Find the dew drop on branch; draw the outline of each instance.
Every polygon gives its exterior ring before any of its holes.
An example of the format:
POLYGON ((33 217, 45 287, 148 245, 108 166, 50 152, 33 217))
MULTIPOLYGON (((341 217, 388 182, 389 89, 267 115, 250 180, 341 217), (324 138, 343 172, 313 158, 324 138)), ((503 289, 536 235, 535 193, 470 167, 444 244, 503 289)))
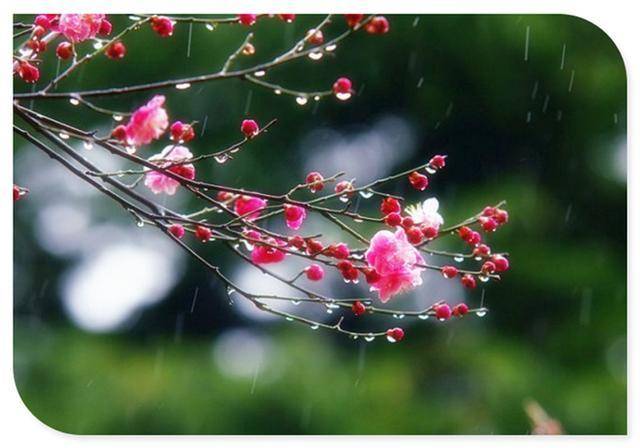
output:
POLYGON ((259 70, 259 71, 254 72, 254 76, 257 77, 262 77, 267 73, 263 70, 259 70))
POLYGON ((180 83, 175 85, 175 88, 179 90, 185 90, 191 87, 191 84, 187 82, 188 83, 180 83))
POLYGON ((343 93, 336 93, 335 95, 337 99, 341 101, 345 101, 349 100, 352 96, 351 92, 345 92, 343 93))
POLYGON ((374 340, 375 338, 375 336, 373 334, 369 333, 368 335, 364 337, 364 338, 366 342, 370 342, 374 340))
POLYGON ((298 96, 296 99, 296 103, 301 106, 303 106, 307 104, 308 100, 308 98, 303 96, 298 96))
POLYGON ((323 56, 323 52, 319 51, 313 51, 308 54, 308 56, 309 58, 315 61, 320 60, 323 56))
POLYGON ((80 101, 76 98, 71 98, 70 100, 69 98, 69 103, 75 106, 79 105, 80 103, 80 101))
POLYGON ((114 114, 112 117, 114 121, 119 122, 123 120, 123 116, 119 114, 114 114))

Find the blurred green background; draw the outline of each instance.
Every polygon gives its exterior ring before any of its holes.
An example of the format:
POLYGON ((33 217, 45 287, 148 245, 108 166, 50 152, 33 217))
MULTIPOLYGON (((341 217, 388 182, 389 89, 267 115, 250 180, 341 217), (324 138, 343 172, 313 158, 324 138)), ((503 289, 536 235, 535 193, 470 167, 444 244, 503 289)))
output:
MULTIPOLYGON (((195 154, 217 150, 239 139, 238 124, 247 115, 263 123, 277 117, 278 124, 225 165, 202 165, 198 177, 273 193, 286 191, 312 168, 343 169, 365 181, 422 163, 435 153, 448 153, 448 168, 433 179, 430 191, 440 199, 445 223, 452 224, 504 198, 512 221, 489 239, 493 247, 510 253, 512 269, 501 282, 487 284, 483 301, 492 311, 484 318, 471 318, 442 324, 431 321, 346 322, 353 328, 401 324, 408 333, 402 344, 356 341, 286 322, 264 320, 235 300, 231 307, 224 290, 202 267, 164 242, 153 228, 140 228, 116 205, 69 176, 20 138, 15 143, 15 182, 32 190, 28 199, 15 204, 15 379, 24 402, 37 417, 54 428, 71 433, 216 434, 524 434, 532 430, 522 403, 533 398, 571 434, 626 434, 626 74, 621 56, 605 33, 586 21, 570 16, 490 15, 389 16, 392 31, 381 37, 358 32, 321 61, 302 60, 267 73, 265 79, 299 89, 324 90, 343 74, 352 78, 358 94, 346 103, 330 98, 301 107, 293 99, 237 80, 194 85, 186 91, 164 90, 171 119, 198 120, 201 134, 190 146, 195 154)), ((171 39, 161 39, 146 27, 127 40, 128 55, 120 62, 98 57, 59 87, 60 91, 124 85, 215 71, 248 31, 237 26, 209 30, 180 23, 171 39)), ((289 47, 322 17, 300 16, 291 25, 267 18, 254 26, 257 54, 240 62, 241 66, 268 59, 289 47)), ((114 120, 61 101, 34 102, 35 108, 87 129, 109 130, 114 120)), ((463 298, 464 291, 429 276, 413 300, 434 301, 441 296, 463 298)), ((265 278, 247 275, 230 255, 212 244, 206 254, 256 287, 271 287, 265 278)), ((102 106, 129 111, 148 99, 151 93, 96 100, 102 106)), ((177 209, 194 210, 199 205, 184 194, 165 200, 177 209)), ((46 81, 57 69, 51 49, 41 67, 46 81)), ((98 148, 86 152, 88 157, 113 168, 98 148)), ((401 182, 387 190, 421 199, 401 182)), ((337 15, 325 36, 344 30, 343 18, 337 15)), ((330 284, 334 294, 349 295, 350 289, 338 280, 330 284)), ((482 301, 480 287, 464 298, 473 307, 482 301)), ((113 16, 115 31, 131 23, 126 16, 113 16)), ((376 201, 360 200, 362 211, 375 214, 376 201)), ((144 156, 162 149, 158 142, 144 156)), ((16 91, 29 91, 17 80, 16 91)))

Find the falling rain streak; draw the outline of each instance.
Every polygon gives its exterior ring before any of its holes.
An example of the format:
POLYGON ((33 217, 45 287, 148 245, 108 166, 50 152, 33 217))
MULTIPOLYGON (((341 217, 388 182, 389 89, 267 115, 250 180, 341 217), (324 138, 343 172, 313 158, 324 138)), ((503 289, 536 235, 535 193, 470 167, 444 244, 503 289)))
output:
POLYGON ((571 75, 568 87, 568 91, 569 93, 572 92, 573 87, 574 83, 575 74, 575 70, 574 69, 571 71, 571 75))
POLYGON ((565 63, 566 49, 566 44, 567 43, 563 44, 562 55, 561 57, 560 70, 564 70, 565 63))
POLYGON ((190 59, 191 51, 192 34, 193 28, 193 23, 191 23, 189 24, 188 33, 187 48, 187 52, 186 57, 190 59))
POLYGON ((528 61, 529 53, 530 32, 530 26, 526 26, 525 44, 524 57, 524 61, 528 61))

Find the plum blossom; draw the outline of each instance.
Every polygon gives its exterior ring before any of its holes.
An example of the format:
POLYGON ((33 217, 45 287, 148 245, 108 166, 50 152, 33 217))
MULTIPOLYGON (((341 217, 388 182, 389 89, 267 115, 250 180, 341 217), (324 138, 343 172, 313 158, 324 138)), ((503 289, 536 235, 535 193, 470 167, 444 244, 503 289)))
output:
POLYGON ((270 244, 269 246, 258 244, 254 247, 251 253, 251 260, 257 264, 262 264, 277 263, 283 261, 286 255, 284 252, 272 246, 283 246, 287 243, 271 238, 265 240, 270 244))
POLYGON ((242 195, 236 199, 235 203, 234 208, 235 213, 241 216, 250 221, 257 219, 260 215, 260 210, 266 207, 267 201, 263 199, 246 195, 242 195))
POLYGON ((433 227, 437 230, 444 222, 442 216, 438 213, 439 203, 436 198, 429 198, 423 202, 406 208, 405 210, 413 220, 413 222, 417 225, 429 227, 433 227))
POLYGON ((169 124, 168 116, 166 111, 163 106, 166 98, 162 95, 156 95, 146 104, 137 109, 132 115, 126 127, 126 131, 127 143, 134 146, 138 146, 150 143, 154 139, 158 139, 165 131, 169 124))
MULTIPOLYGON (((165 193, 169 195, 174 195, 180 182, 158 171, 151 170, 146 173, 144 183, 154 194, 165 193)), ((193 156, 189 149, 183 146, 178 146, 170 145, 165 147, 162 152, 151 157, 149 161, 163 160, 157 165, 163 167, 192 158, 193 156)), ((193 164, 182 164, 169 168, 170 171, 192 181, 195 177, 195 168, 193 164)))
POLYGON ((377 291, 381 301, 385 303, 394 295, 410 290, 422 284, 421 274, 424 269, 415 265, 424 264, 424 260, 416 248, 408 242, 404 230, 400 229, 394 233, 384 230, 377 232, 372 239, 369 248, 365 254, 365 258, 370 268, 375 269, 379 278, 370 283, 372 291, 377 291))
POLYGON ((69 41, 76 43, 84 41, 95 37, 101 29, 101 24, 105 18, 105 14, 62 14, 59 18, 55 31, 58 31, 64 35, 69 41))
POLYGON ((287 227, 293 230, 298 230, 302 225, 307 215, 306 210, 302 207, 299 206, 286 204, 284 207, 285 212, 284 213, 287 227))

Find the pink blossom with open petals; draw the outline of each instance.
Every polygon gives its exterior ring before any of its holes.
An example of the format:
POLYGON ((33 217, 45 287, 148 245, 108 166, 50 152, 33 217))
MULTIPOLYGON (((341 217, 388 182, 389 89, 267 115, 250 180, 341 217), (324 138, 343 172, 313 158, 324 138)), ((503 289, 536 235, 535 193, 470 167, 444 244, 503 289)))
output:
POLYGON ((62 14, 59 18, 55 31, 59 31, 61 33, 70 41, 76 43, 84 41, 95 37, 100 30, 102 22, 105 18, 105 14, 62 14))
POLYGON ((234 207, 235 213, 241 216, 250 221, 257 219, 260 215, 260 210, 264 209, 267 205, 267 201, 263 199, 246 195, 242 195, 236 199, 234 207))
MULTIPOLYGON (((258 244, 253 249, 251 253, 251 258, 254 263, 258 264, 262 264, 277 263, 283 261, 286 255, 286 253, 276 248, 271 246, 267 246, 258 244)), ((286 243, 276 240, 272 238, 268 238, 267 242, 272 245, 282 246, 286 243)))
POLYGON ((404 230, 400 229, 394 233, 386 230, 378 231, 372 239, 369 248, 364 255, 369 266, 377 272, 379 276, 371 285, 371 291, 377 291, 381 301, 385 303, 394 295, 411 290, 422 283, 421 273, 424 269, 415 265, 424 264, 424 260, 416 248, 408 242, 404 230))
POLYGON ((307 214, 305 209, 302 207, 294 205, 284 205, 284 212, 286 224, 290 229, 297 230, 299 229, 306 218, 307 214))
POLYGON ((156 95, 146 104, 142 106, 133 113, 126 127, 126 131, 127 143, 134 146, 139 146, 150 143, 152 140, 157 139, 163 134, 169 125, 169 121, 167 113, 163 106, 166 98, 162 95, 156 95))
MULTIPOLYGON (((158 171, 151 170, 146 173, 144 183, 154 194, 164 193, 171 195, 175 194, 177 188, 180 184, 180 182, 158 171)), ((189 149, 183 146, 168 145, 162 152, 151 157, 149 161, 163 160, 156 165, 163 167, 192 158, 193 156, 189 149)), ((195 177, 195 168, 193 164, 182 164, 169 168, 170 171, 192 181, 195 177)))

